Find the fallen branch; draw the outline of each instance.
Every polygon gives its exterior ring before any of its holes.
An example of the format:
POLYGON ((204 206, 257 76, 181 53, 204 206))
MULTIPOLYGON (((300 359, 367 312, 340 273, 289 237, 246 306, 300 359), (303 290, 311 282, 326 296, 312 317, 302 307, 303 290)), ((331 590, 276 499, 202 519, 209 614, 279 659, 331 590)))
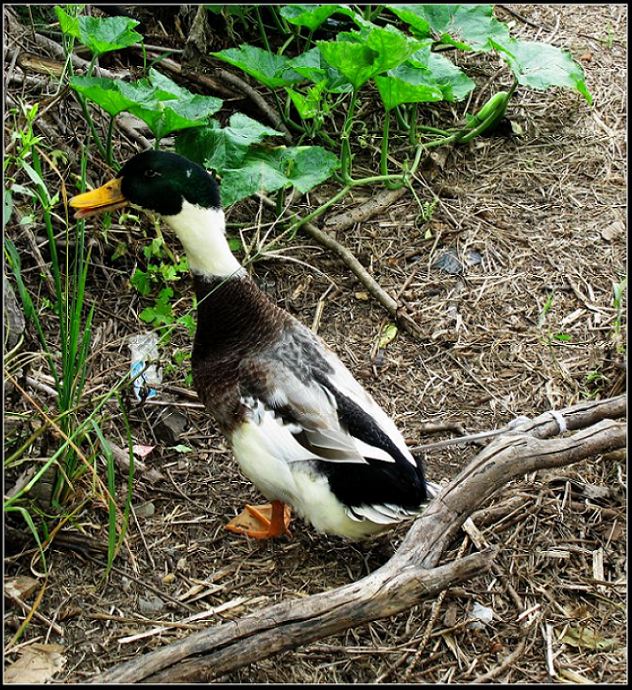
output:
MULTIPOLYGON (((384 290, 362 265, 352 252, 330 235, 311 223, 307 222, 300 225, 300 229, 304 231, 318 243, 334 252, 353 273, 372 296, 382 305, 392 318, 400 324, 407 332, 415 337, 421 337, 421 330, 410 317, 402 313, 399 303, 384 290)), ((266 207, 276 209, 276 203, 260 193, 259 198, 266 207)))
POLYGON ((510 481, 535 470, 563 466, 625 446, 626 424, 609 419, 625 415, 626 403, 624 396, 610 400, 584 403, 555 413, 547 412, 496 439, 473 459, 461 473, 444 488, 412 526, 396 553, 386 564, 363 579, 331 591, 279 603, 237 620, 218 625, 124 663, 95 677, 93 683, 110 683, 207 681, 284 650, 289 650, 364 623, 394 615, 415 605, 452 585, 484 572, 492 566, 495 550, 486 550, 440 566, 438 561, 466 520, 496 491, 510 481), (548 439, 560 432, 560 419, 569 430, 591 424, 568 437, 548 439))
POLYGON ((291 144, 292 136, 285 125, 281 117, 273 107, 251 86, 245 81, 236 75, 224 69, 219 68, 217 71, 219 78, 227 82, 249 97, 267 118, 274 128, 282 132, 286 142, 291 144))
POLYGON ((325 222, 326 227, 337 232, 342 231, 347 229, 356 223, 363 222, 387 209, 408 191, 408 187, 401 187, 394 190, 385 189, 365 202, 334 216, 329 217, 325 222))

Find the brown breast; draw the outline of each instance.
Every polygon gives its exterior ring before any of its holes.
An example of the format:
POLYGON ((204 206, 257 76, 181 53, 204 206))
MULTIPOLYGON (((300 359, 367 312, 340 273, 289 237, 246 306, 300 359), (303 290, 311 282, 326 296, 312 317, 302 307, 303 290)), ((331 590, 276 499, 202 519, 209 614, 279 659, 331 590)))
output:
POLYGON ((209 279, 193 274, 198 304, 198 321, 192 356, 193 381, 199 396, 206 408, 212 413, 223 432, 227 435, 244 419, 245 409, 240 402, 240 367, 245 358, 268 347, 280 334, 284 323, 290 318, 288 314, 273 304, 247 275, 224 279, 215 278, 209 279))

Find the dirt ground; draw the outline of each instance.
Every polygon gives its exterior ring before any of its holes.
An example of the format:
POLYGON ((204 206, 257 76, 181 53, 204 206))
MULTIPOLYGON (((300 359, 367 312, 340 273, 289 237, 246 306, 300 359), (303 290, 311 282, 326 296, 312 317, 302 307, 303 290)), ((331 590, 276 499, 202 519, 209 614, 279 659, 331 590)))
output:
MULTIPOLYGON (((622 349, 626 331, 625 307, 619 337, 612 288, 626 276, 626 164, 627 6, 607 5, 519 5, 497 8, 498 17, 511 22, 513 35, 565 47, 582 63, 594 102, 591 108, 575 92, 518 90, 507 114, 523 131, 512 138, 486 138, 450 151, 430 186, 419 176, 415 188, 421 201, 436 201, 430 220, 421 219, 419 204, 407 193, 384 213, 344 232, 337 239, 350 249, 388 293, 401 296, 426 337, 416 341, 402 332, 379 353, 376 344, 388 317, 338 259, 299 235, 289 254, 302 263, 270 257, 255 264, 255 277, 277 302, 310 326, 318 314, 318 331, 397 422, 411 445, 430 443, 455 434, 422 432, 426 423, 453 423, 470 433, 501 427, 519 415, 533 416, 592 397, 606 398, 626 391, 622 349), (462 258, 477 253, 482 260, 455 276, 434 265, 446 250, 462 258)), ((626 474, 624 452, 525 477, 497 494, 490 505, 501 506, 520 496, 522 504, 482 530, 487 543, 502 547, 493 571, 399 615, 265 659, 220 679, 232 683, 467 683, 479 680, 510 683, 571 682, 622 683, 626 681, 626 474), (471 612, 479 605, 493 611, 493 620, 473 626, 471 612), (604 585, 594 569, 602 557, 604 585), (594 632, 590 639, 576 637, 581 630, 594 632)), ((131 406, 130 419, 135 443, 155 447, 144 461, 164 477, 154 482, 140 471, 134 483, 134 513, 126 543, 105 584, 103 551, 54 546, 48 550, 49 573, 44 597, 19 644, 7 650, 7 664, 34 641, 61 644, 67 661, 54 682, 83 683, 99 672, 215 622, 235 619, 273 603, 331 589, 358 579, 385 562, 407 532, 408 524, 364 545, 327 537, 296 521, 292 540, 258 543, 225 532, 223 525, 247 503, 262 499, 242 476, 206 413, 184 392, 183 371, 168 375, 158 403, 131 406), (185 417, 185 427, 176 440, 169 440, 160 419, 174 409, 185 417), (213 608, 221 609, 206 620, 155 631, 156 627, 213 608), (193 450, 178 454, 176 442, 193 450)), ((126 338, 140 329, 136 314, 147 305, 128 284, 135 257, 111 261, 112 248, 125 233, 115 217, 108 245, 96 240, 87 299, 96 301, 93 374, 86 389, 100 392, 129 369, 126 338)), ((449 481, 477 450, 456 446, 427 454, 427 475, 436 482, 449 481)), ((104 543, 108 514, 96 503, 73 519, 72 531, 104 543)), ((5 553, 5 577, 32 575, 32 550, 5 553)), ((51 122, 70 149, 78 144, 63 105, 51 122)), ((248 200, 228 215, 229 223, 258 217, 257 204, 248 200)), ((5 640, 11 639, 25 612, 5 606, 5 640)), ((495 75, 501 64, 487 60, 475 75, 480 84, 495 75)), ((27 33, 11 46, 44 54, 27 33)), ((177 331, 169 346, 186 350, 190 339, 184 329, 177 331)), ((23 251, 30 251, 15 225, 6 230, 23 251)), ((109 438, 125 446, 114 412, 109 438)), ((5 400, 6 409, 20 409, 25 403, 15 394, 5 400)), ((29 85, 11 84, 12 95, 29 94, 29 85)), ((453 558, 463 543, 459 538, 444 560, 453 558)), ((131 250, 145 246, 141 237, 129 240, 131 250)), ((363 188, 347 205, 369 196, 363 188)), ((311 201, 326 197, 327 189, 319 188, 311 201)), ((186 278, 178 288, 189 299, 186 278)))

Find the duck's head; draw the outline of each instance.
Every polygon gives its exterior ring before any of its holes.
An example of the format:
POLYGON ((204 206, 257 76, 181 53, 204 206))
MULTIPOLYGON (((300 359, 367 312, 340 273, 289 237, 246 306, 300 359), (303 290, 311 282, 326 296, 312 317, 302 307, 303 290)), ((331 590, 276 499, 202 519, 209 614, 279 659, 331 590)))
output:
POLYGON ((82 219, 97 215, 129 205, 135 208, 157 213, 173 228, 185 248, 191 269, 202 274, 225 276, 239 270, 239 264, 232 255, 225 240, 225 226, 218 185, 214 178, 201 166, 177 154, 163 151, 149 150, 136 155, 126 162, 116 177, 97 189, 75 196, 69 200, 69 205, 75 209, 75 218, 82 219))
POLYGON ((176 216, 182 211, 185 202, 208 209, 220 209, 220 201, 218 185, 210 174, 201 166, 177 154, 163 151, 149 150, 136 155, 126 162, 115 179, 94 190, 73 197, 69 202, 70 206, 76 209, 75 218, 82 219, 129 205, 148 211, 152 211, 164 216, 176 216))

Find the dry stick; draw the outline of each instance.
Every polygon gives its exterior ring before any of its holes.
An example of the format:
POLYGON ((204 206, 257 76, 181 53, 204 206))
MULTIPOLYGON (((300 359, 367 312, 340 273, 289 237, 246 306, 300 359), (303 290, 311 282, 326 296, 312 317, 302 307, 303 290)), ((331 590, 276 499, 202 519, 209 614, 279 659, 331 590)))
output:
POLYGON ((626 425, 608 418, 625 415, 625 397, 583 404, 556 413, 569 427, 584 423, 593 425, 565 438, 543 440, 537 436, 555 435, 559 427, 550 425, 551 414, 546 413, 528 423, 533 435, 515 432, 495 440, 472 460, 468 465, 429 505, 425 511, 413 524, 396 553, 384 566, 357 582, 301 599, 282 602, 240 619, 205 630, 122 664, 94 678, 96 683, 126 683, 149 679, 153 682, 208 680, 272 655, 373 620, 389 617, 420 603, 423 598, 433 596, 444 589, 490 568, 496 550, 489 550, 437 567, 440 557, 467 518, 498 489, 513 479, 535 470, 566 465, 626 446, 626 425), (206 654, 194 661, 184 661, 188 656, 206 654))
MULTIPOLYGON (((331 236, 310 223, 304 223, 299 228, 303 230, 321 245, 331 250, 349 267, 371 295, 383 306, 393 319, 398 321, 405 330, 415 337, 419 337, 421 333, 420 329, 409 317, 401 313, 399 303, 384 290, 366 270, 350 250, 345 247, 331 236)), ((263 204, 270 208, 276 208, 275 202, 260 194, 263 204)))
MULTIPOLYGON (((219 94, 226 99, 243 99, 243 94, 237 92, 228 88, 218 80, 208 75, 185 71, 179 63, 172 59, 163 57, 160 61, 160 65, 169 71, 175 74, 184 76, 191 80, 196 82, 219 94)), ((148 52, 148 57, 157 57, 152 55, 148 52)))
POLYGON ((373 196, 367 201, 359 205, 334 216, 329 217, 325 222, 326 227, 335 231, 342 231, 347 229, 356 223, 363 222, 383 211, 389 207, 409 190, 406 186, 393 190, 384 189, 378 194, 373 196))
POLYGON ((213 647, 222 647, 208 656, 182 663, 169 671, 152 675, 147 679, 157 683, 199 679, 207 680, 277 652, 339 632, 344 629, 367 623, 377 618, 389 617, 416 605, 423 598, 434 596, 447 586, 464 581, 487 570, 495 554, 495 549, 486 552, 478 553, 428 571, 413 567, 406 572, 383 572, 337 590, 315 595, 299 602, 294 601, 271 607, 259 615, 215 627, 217 631, 228 627, 230 644, 225 647, 220 639, 213 647), (255 635, 240 631, 240 623, 251 621, 260 628, 255 635))
POLYGON ((252 87, 244 80, 228 71, 220 68, 218 74, 220 78, 236 87, 240 91, 249 97, 255 103, 262 113, 266 115, 273 126, 278 130, 282 132, 287 143, 292 143, 292 136, 280 116, 272 106, 252 87))
POLYGON ((526 640, 521 640, 514 651, 504 659, 504 661, 498 666, 486 673, 478 676, 471 682, 475 683, 485 683, 495 678, 500 675, 505 671, 520 657, 524 650, 526 644, 526 640))

